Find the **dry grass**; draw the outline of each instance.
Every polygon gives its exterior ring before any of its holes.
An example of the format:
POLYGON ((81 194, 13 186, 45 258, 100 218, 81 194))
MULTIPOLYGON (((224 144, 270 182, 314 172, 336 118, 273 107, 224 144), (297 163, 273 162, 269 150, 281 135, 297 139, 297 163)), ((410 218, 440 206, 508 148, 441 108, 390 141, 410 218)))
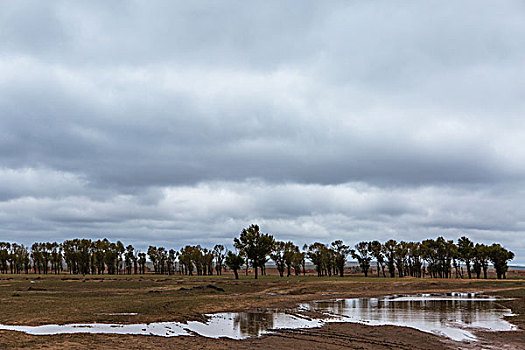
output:
POLYGON ((105 322, 129 323, 163 321, 180 321, 203 318, 202 314, 223 311, 238 311, 262 307, 287 307, 301 301, 334 297, 376 296, 385 294, 459 290, 465 291, 515 289, 520 291, 506 292, 517 294, 521 298, 525 292, 525 280, 439 280, 406 278, 400 279, 351 277, 337 278, 318 278, 313 276, 282 278, 275 276, 263 276, 258 281, 247 275, 236 281, 230 276, 158 276, 154 275, 136 276, 91 276, 49 275, 45 276, 25 275, 0 275, 0 304, 2 308, 0 323, 34 325, 50 323, 105 322), (202 289, 180 290, 210 284, 224 288, 224 292, 208 288, 202 289), (137 316, 103 315, 108 313, 138 313, 137 316))
MULTIPOLYGON (((318 278, 313 276, 282 278, 275 276, 263 276, 258 280, 244 276, 238 281, 228 275, 222 276, 189 277, 185 276, 71 276, 0 275, 0 323, 32 325, 52 323, 86 323, 91 322, 136 323, 160 321, 180 321, 203 318, 202 314, 225 311, 238 311, 269 307, 276 308, 293 306, 302 301, 342 297, 378 296, 389 294, 450 291, 487 291, 516 299, 504 303, 520 316, 514 317, 512 321, 525 329, 525 280, 441 280, 406 278, 401 279, 352 277, 318 278), (196 286, 204 286, 211 284, 224 288, 224 292, 208 288, 200 289, 189 289, 196 286), (125 313, 136 312, 138 316, 106 315, 110 313, 125 313)), ((279 334, 243 341, 197 337, 181 337, 167 339, 160 337, 79 334, 50 336, 31 336, 16 332, 0 331, 0 348, 39 348, 46 349, 93 348, 124 349, 165 348, 182 349, 197 348, 202 349, 297 348, 342 349, 350 347, 374 349, 383 344, 391 345, 383 348, 439 349, 455 347, 444 344, 441 338, 416 331, 404 329, 403 333, 410 332, 413 343, 405 343, 392 347, 391 341, 399 332, 397 327, 374 327, 347 325, 332 325, 302 334, 279 334), (335 330, 342 333, 335 338, 335 330), (361 336, 356 337, 357 330, 361 336)), ((492 345, 499 341, 505 343, 513 342, 518 348, 523 345, 520 336, 524 333, 507 332, 490 341, 492 345)))

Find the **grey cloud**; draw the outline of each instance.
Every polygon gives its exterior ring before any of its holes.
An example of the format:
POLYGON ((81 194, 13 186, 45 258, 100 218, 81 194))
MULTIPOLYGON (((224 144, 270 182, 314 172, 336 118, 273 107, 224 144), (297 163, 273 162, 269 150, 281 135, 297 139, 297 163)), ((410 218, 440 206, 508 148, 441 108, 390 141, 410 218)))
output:
POLYGON ((3 201, 28 196, 32 196, 41 197, 50 196, 54 198, 73 194, 84 191, 87 184, 86 180, 80 177, 75 174, 55 171, 48 169, 38 169, 28 168, 18 169, 0 168, 0 200, 3 201))
POLYGON ((441 232, 455 237, 465 231, 482 240, 500 240, 525 256, 519 237, 523 235, 525 131, 523 85, 525 78, 525 19, 521 1, 471 1, 449 4, 438 2, 415 3, 326 1, 202 2, 118 2, 92 1, 87 3, 21 1, 0 3, 0 207, 1 239, 48 237, 53 240, 79 233, 126 237, 136 242, 209 243, 211 238, 227 243, 240 228, 255 221, 291 240, 365 237, 415 239, 441 232))
MULTIPOLYGON (((295 81, 284 73, 266 79, 247 71, 232 88, 240 92, 245 83, 256 84, 271 83, 270 88, 262 86, 253 101, 231 100, 231 94, 207 88, 225 100, 222 104, 214 97, 212 101, 193 92, 206 83, 201 74, 194 73, 201 81, 195 88, 177 87, 173 97, 163 96, 165 92, 155 86, 153 79, 146 79, 147 92, 156 94, 155 105, 143 100, 137 90, 129 96, 124 92, 121 97, 108 88, 106 94, 96 91, 96 84, 87 90, 96 95, 84 102, 85 96, 70 96, 77 83, 90 83, 85 73, 58 71, 57 76, 66 75, 55 87, 48 76, 42 82, 58 95, 51 99, 37 95, 30 105, 23 102, 28 96, 26 88, 14 96, 10 85, 5 87, 13 98, 4 104, 13 117, 2 121, 4 129, 10 131, 3 148, 7 166, 22 167, 39 162, 66 171, 83 172, 95 181, 134 186, 147 186, 153 184, 188 183, 214 179, 243 179, 249 177, 261 177, 276 181, 339 183, 354 180, 393 182, 483 182, 515 177, 514 173, 502 166, 495 166, 499 156, 485 141, 494 131, 502 134, 505 130, 482 128, 474 131, 476 138, 472 138, 464 129, 470 127, 470 123, 459 120, 446 127, 434 117, 422 122, 419 115, 401 118, 413 127, 409 131, 406 125, 398 125, 399 119, 381 118, 378 114, 354 119, 337 117, 327 123, 324 115, 311 115, 307 96, 300 94, 280 97, 271 89, 281 82, 295 81), (302 100, 300 106, 286 106, 289 98, 302 100), (419 139, 413 129, 424 133, 419 139)), ((38 89, 29 79, 27 89, 38 89)), ((185 82, 190 81, 193 74, 183 76, 185 82)))
POLYGON ((265 231, 269 231, 281 239, 291 239, 301 244, 317 240, 327 241, 342 239, 351 244, 364 239, 386 239, 410 240, 441 235, 453 240, 464 234, 489 244, 496 240, 516 250, 521 257, 525 248, 516 240, 524 229, 519 208, 524 208, 523 195, 508 189, 492 193, 484 189, 470 190, 445 186, 436 187, 390 188, 375 187, 360 183, 333 185, 275 184, 251 180, 243 182, 221 182, 201 183, 195 186, 175 186, 162 189, 162 196, 153 202, 140 200, 142 195, 116 195, 112 198, 102 201, 85 197, 71 196, 54 199, 47 197, 25 197, 0 203, 2 235, 7 238, 28 240, 35 233, 20 238, 20 232, 41 230, 42 235, 59 239, 76 235, 95 237, 109 235, 133 242, 141 242, 147 237, 150 243, 167 243, 175 247, 188 243, 211 245, 220 242, 228 245, 241 228, 253 222, 259 222, 265 231))

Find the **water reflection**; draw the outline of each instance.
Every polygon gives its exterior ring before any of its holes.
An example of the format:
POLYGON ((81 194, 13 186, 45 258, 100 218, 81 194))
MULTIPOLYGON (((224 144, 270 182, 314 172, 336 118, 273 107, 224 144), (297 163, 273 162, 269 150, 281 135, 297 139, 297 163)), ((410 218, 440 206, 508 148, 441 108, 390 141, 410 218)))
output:
POLYGON ((274 328, 274 312, 251 312, 249 313, 239 313, 235 316, 234 321, 234 327, 240 330, 241 334, 251 336, 258 336, 263 332, 268 330, 274 328))
POLYGON ((259 336, 272 330, 288 328, 294 329, 319 327, 324 324, 324 320, 306 318, 296 314, 291 314, 280 311, 269 311, 244 312, 236 313, 219 313, 206 315, 210 318, 207 323, 193 321, 183 325, 185 330, 202 336, 214 338, 225 337, 235 339, 243 339, 252 336, 259 336))
POLYGON ((508 331, 516 328, 502 318, 506 315, 511 314, 511 310, 505 308, 498 304, 496 298, 468 293, 449 293, 441 295, 426 294, 417 296, 397 296, 382 298, 372 298, 348 299, 332 301, 322 301, 313 303, 308 306, 311 310, 325 313, 339 318, 345 322, 355 322, 372 325, 393 325, 410 327, 429 332, 444 335, 456 340, 475 339, 474 335, 467 329, 476 328, 495 331, 508 331))

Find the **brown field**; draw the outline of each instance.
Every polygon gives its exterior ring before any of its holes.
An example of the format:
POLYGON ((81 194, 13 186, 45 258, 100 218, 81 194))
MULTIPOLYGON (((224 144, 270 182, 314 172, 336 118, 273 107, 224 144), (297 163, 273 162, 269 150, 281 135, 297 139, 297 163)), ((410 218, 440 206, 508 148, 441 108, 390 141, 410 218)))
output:
POLYGON ((249 276, 241 276, 240 280, 233 279, 231 275, 217 276, 193 276, 121 275, 117 276, 25 275, 0 275, 0 323, 18 325, 35 325, 53 323, 142 323, 164 321, 203 320, 204 313, 247 310, 261 308, 281 308, 292 307, 303 301, 345 297, 369 297, 400 293, 455 291, 483 291, 516 299, 502 303, 520 315, 509 319, 521 328, 518 332, 479 333, 480 342, 471 344, 453 342, 437 336, 402 327, 385 326, 373 327, 355 324, 330 324, 319 329, 286 331, 247 340, 211 339, 197 336, 166 338, 152 336, 92 335, 83 334, 48 336, 31 336, 16 332, 0 331, 0 348, 111 348, 144 349, 150 348, 247 349, 251 348, 332 349, 352 348, 361 349, 415 349, 472 348, 498 348, 525 349, 525 280, 508 275, 516 279, 501 280, 444 280, 407 278, 345 277, 320 278, 313 276, 282 278, 274 275, 262 276, 258 281, 249 276), (188 287, 211 284, 224 288, 224 292, 211 289, 180 290, 188 287), (137 316, 109 316, 102 313, 122 313, 135 312, 137 316))

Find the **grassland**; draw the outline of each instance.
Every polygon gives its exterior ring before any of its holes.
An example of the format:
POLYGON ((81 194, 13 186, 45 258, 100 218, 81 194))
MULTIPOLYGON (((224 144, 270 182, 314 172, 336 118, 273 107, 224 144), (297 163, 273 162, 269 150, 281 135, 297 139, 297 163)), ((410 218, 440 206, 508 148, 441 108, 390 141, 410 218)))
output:
MULTIPOLYGON (((259 308, 280 308, 291 307, 302 301, 342 297, 378 296, 387 294, 450 291, 486 291, 515 299, 504 303, 520 316, 512 317, 512 322, 525 329, 525 279, 503 280, 443 280, 403 278, 390 279, 369 277, 320 278, 312 276, 281 278, 277 276, 263 276, 256 281, 250 276, 243 276, 237 281, 231 275, 219 276, 163 276, 151 275, 87 276, 53 275, 42 276, 32 275, 0 275, 0 323, 18 325, 60 324, 94 322, 129 323, 142 323, 164 321, 202 320, 205 313, 248 310, 259 308), (210 285, 221 287, 224 291, 209 288, 197 289, 193 287, 210 285), (138 313, 134 316, 114 315, 120 313, 138 313)), ((128 347, 141 343, 145 348, 164 341, 156 337, 108 336, 90 336, 86 335, 42 337, 33 337, 11 332, 0 332, 0 347, 50 347, 70 339, 88 339, 92 342, 110 342, 108 347, 128 347), (127 345, 125 339, 134 339, 127 345)), ((169 344, 177 344, 184 340, 179 339, 169 344)), ((214 348, 220 348, 220 343, 215 343, 214 348)), ((202 344, 211 344, 206 340, 202 340, 202 344)), ((191 338, 187 344, 197 341, 191 338)), ((358 328, 354 324, 352 333, 358 328)))

